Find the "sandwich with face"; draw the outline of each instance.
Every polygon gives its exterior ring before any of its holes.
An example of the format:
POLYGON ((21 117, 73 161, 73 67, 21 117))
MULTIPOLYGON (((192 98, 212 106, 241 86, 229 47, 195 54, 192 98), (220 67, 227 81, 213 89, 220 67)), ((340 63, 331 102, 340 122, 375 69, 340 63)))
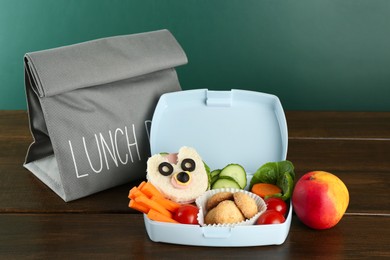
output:
POLYGON ((203 194, 209 187, 209 176, 205 165, 201 157, 194 148, 188 147, 181 147, 177 153, 166 153, 156 154, 150 157, 147 162, 147 180, 153 184, 165 197, 171 200, 182 204, 194 202, 196 198, 203 194))

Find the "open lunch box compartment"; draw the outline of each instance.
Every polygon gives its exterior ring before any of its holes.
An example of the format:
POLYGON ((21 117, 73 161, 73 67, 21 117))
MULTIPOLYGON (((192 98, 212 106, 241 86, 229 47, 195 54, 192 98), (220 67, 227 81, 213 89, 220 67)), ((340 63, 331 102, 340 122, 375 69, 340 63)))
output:
MULTIPOLYGON (((212 91, 205 89, 200 89, 168 93, 161 96, 154 112, 150 133, 151 155, 163 152, 176 152, 183 146, 194 147, 211 170, 220 169, 231 163, 237 163, 243 166, 247 173, 248 187, 252 175, 259 167, 268 162, 281 161, 286 159, 288 138, 287 126, 283 108, 277 96, 258 92, 242 90, 220 91, 212 91)), ((225 227, 205 226, 168 223, 153 221, 144 215, 145 226, 149 237, 152 241, 197 246, 213 246, 217 247, 278 245, 284 242, 289 232, 292 216, 292 207, 291 202, 285 223, 280 224, 225 227)))

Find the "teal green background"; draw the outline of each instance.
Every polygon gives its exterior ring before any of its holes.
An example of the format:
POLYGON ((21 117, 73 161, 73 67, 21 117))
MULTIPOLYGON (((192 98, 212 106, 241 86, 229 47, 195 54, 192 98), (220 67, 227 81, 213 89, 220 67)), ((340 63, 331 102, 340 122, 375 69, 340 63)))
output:
POLYGON ((148 0, 0 0, 0 109, 26 109, 24 86, 23 57, 25 53, 116 35, 136 33, 166 28, 172 32, 187 54, 190 63, 177 69, 183 89, 204 88, 223 90, 235 88, 260 91, 278 95, 285 110, 390 111, 390 0, 300 0, 296 1, 266 0, 148 0))

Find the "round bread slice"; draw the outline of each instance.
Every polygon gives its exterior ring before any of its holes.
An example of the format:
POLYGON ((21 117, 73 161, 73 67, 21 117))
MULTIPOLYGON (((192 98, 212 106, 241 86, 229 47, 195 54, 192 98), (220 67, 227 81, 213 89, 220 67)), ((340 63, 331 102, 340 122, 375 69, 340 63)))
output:
POLYGON ((253 217, 258 212, 258 208, 256 203, 255 200, 248 195, 243 192, 236 192, 233 194, 234 202, 237 206, 244 216, 245 218, 249 219, 253 217))

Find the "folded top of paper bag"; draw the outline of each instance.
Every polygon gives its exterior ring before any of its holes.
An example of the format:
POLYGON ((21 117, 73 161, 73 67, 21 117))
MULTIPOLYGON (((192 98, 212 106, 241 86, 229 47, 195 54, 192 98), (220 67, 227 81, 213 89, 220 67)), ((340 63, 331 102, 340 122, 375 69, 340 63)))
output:
POLYGON ((35 84, 34 90, 39 97, 47 97, 70 91, 75 89, 98 85, 143 75, 157 71, 182 65, 187 63, 187 58, 184 52, 176 40, 168 30, 160 30, 158 31, 121 36, 115 36, 57 48, 29 53, 25 54, 25 63, 28 67, 35 84))

